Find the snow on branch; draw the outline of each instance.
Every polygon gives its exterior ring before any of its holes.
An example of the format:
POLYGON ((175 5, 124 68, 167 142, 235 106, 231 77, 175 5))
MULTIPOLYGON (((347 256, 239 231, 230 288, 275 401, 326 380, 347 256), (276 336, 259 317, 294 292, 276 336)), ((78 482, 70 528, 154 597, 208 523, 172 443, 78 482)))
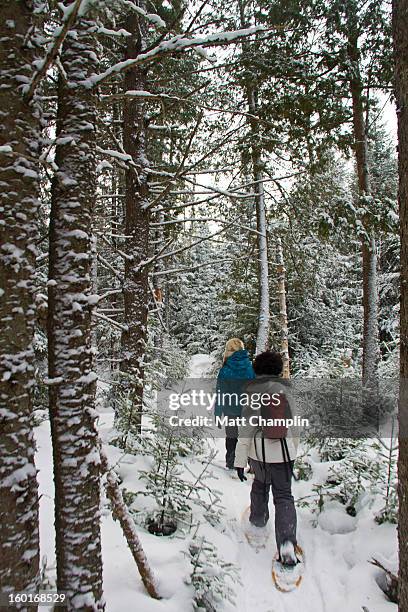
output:
POLYGON ((135 98, 142 99, 145 101, 161 101, 165 100, 172 101, 184 101, 183 99, 178 97, 165 94, 155 94, 147 91, 141 90, 128 90, 126 92, 108 95, 101 95, 101 102, 106 102, 123 99, 124 98, 135 98))
POLYGON ((171 274, 175 274, 187 272, 192 272, 202 267, 211 266, 222 263, 232 263, 238 260, 250 259, 251 255, 247 255, 231 259, 232 258, 208 261, 203 263, 197 264, 191 267, 183 267, 168 269, 160 271, 153 272, 151 276, 159 276, 171 274))
POLYGON ((132 36, 132 34, 126 30, 122 28, 118 30, 114 30, 101 26, 100 26, 97 31, 98 34, 104 34, 109 36, 124 37, 128 37, 132 36))
POLYGON ((136 12, 148 21, 160 28, 167 28, 166 24, 160 16, 154 13, 147 13, 146 11, 129 0, 120 0, 121 3, 128 8, 136 12))
POLYGON ((97 311, 93 313, 95 317, 104 321, 123 331, 127 332, 128 330, 128 326, 120 323, 111 318, 104 315, 100 312, 97 311))
POLYGON ((9 145, 3 145, 1 146, 0 147, 0 154, 9 155, 13 154, 13 150, 11 146, 9 145))
POLYGON ((97 148, 98 153, 114 158, 121 161, 125 163, 132 163, 133 161, 132 156, 128 154, 118 151, 110 149, 105 149, 98 147, 97 148))
POLYGON ((67 34, 80 12, 81 6, 84 1, 85 9, 88 3, 83 0, 76 0, 66 8, 62 2, 58 4, 59 8, 63 11, 63 26, 56 28, 53 34, 54 41, 50 45, 43 60, 39 61, 36 66, 37 70, 34 75, 30 83, 24 86, 23 92, 27 99, 31 99, 39 83, 44 76, 51 65, 57 58, 58 52, 64 41, 67 34))
POLYGON ((249 28, 226 32, 221 32, 203 37, 187 38, 182 35, 178 35, 173 37, 169 40, 162 42, 152 49, 144 53, 139 54, 136 58, 132 58, 116 63, 104 72, 93 76, 83 81, 83 85, 90 88, 103 82, 113 75, 121 73, 131 69, 135 66, 150 62, 170 54, 179 52, 196 47, 200 47, 219 46, 232 43, 248 37, 260 31, 269 31, 277 28, 268 28, 264 26, 253 26, 249 28))
POLYGON ((201 243, 211 239, 223 233, 228 229, 234 225, 243 215, 239 215, 236 219, 227 223, 224 227, 219 230, 201 238, 192 243, 188 245, 167 253, 159 254, 150 260, 149 259, 149 264, 153 261, 168 258, 185 251, 191 249, 201 243))
POLYGON ((102 266, 106 268, 112 272, 120 281, 122 284, 123 279, 121 275, 104 257, 98 253, 97 256, 98 262, 99 260, 102 265, 102 266))

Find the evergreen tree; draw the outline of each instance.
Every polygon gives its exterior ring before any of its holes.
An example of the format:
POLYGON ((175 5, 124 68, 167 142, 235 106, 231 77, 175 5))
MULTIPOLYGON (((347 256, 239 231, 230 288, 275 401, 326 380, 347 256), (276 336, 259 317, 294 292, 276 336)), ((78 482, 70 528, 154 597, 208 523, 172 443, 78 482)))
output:
POLYGON ((407 536, 408 524, 408 439, 407 435, 408 379, 408 61, 408 47, 406 33, 408 26, 408 2, 404 0, 393 0, 393 23, 395 74, 395 82, 398 116, 399 168, 399 197, 401 232, 401 324, 400 365, 399 436, 399 459, 398 463, 399 485, 398 495, 399 499, 399 610, 404 611, 408 609, 408 540, 407 536))
POLYGON ((326 16, 326 33, 327 49, 322 54, 328 70, 337 70, 337 75, 349 89, 353 130, 353 147, 355 156, 358 184, 358 208, 360 212, 363 292, 363 360, 362 373, 363 383, 375 384, 379 357, 378 334, 378 294, 376 234, 369 222, 372 193, 368 155, 368 123, 370 116, 370 97, 372 84, 371 75, 375 70, 376 78, 375 88, 385 87, 389 84, 390 75, 386 60, 390 46, 390 32, 386 4, 382 2, 369 2, 360 7, 359 3, 354 0, 340 0, 329 5, 322 5, 323 12, 326 16))
MULTIPOLYGON (((134 406, 134 416, 137 426, 141 427, 144 370, 143 359, 146 349, 148 304, 149 300, 148 285, 148 272, 144 261, 148 252, 150 212, 146 207, 148 203, 147 148, 147 138, 145 116, 145 105, 143 101, 126 97, 127 92, 146 91, 147 69, 143 66, 136 66, 124 74, 123 87, 125 98, 123 109, 123 148, 130 161, 125 172, 125 221, 126 249, 123 290, 124 304, 124 322, 125 328, 122 333, 122 355, 121 370, 126 374, 125 385, 129 387, 130 399, 134 406)), ((147 47, 146 32, 146 19, 138 14, 135 9, 130 9, 125 20, 125 29, 132 34, 127 40, 125 59, 135 58, 147 47)), ((144 11, 144 2, 138 2, 134 4, 144 11)))
POLYGON ((32 80, 34 63, 38 60, 40 40, 38 26, 41 2, 19 2, 3 6, 0 26, 2 43, 0 52, 1 70, 1 137, 0 158, 2 219, 0 223, 1 232, 0 313, 2 328, 0 337, 1 353, 1 383, 0 490, 0 519, 2 532, 0 544, 0 591, 36 590, 39 565, 38 491, 34 458, 35 447, 32 429, 32 403, 35 384, 33 343, 35 314, 34 279, 39 201, 40 109, 37 95, 28 100, 24 86, 32 80))
POLYGON ((49 244, 48 326, 50 411, 54 463, 57 578, 57 589, 67 595, 67 609, 103 610, 105 606, 102 594, 102 569, 100 527, 100 465, 94 396, 97 376, 93 370, 93 349, 91 345, 91 312, 96 300, 92 292, 92 245, 93 219, 96 191, 96 91, 87 87, 87 80, 98 70, 95 36, 95 21, 92 13, 93 7, 89 5, 66 36, 61 53, 61 63, 64 73, 58 80, 57 142, 55 162, 58 168, 53 178, 49 244))

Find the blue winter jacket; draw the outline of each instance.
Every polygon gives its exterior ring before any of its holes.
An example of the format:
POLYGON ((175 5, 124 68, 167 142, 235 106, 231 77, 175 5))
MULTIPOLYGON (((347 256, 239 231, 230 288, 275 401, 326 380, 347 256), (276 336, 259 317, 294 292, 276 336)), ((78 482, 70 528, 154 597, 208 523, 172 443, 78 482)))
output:
POLYGON ((239 403, 239 394, 243 392, 248 380, 255 379, 254 371, 247 351, 243 349, 233 353, 226 361, 220 370, 217 379, 216 392, 222 394, 226 394, 230 393, 234 394, 231 399, 229 397, 224 398, 224 402, 220 402, 216 401, 214 412, 215 416, 220 416, 224 415, 233 417, 241 415, 241 407, 239 403), (237 399, 234 398, 236 393, 237 399))

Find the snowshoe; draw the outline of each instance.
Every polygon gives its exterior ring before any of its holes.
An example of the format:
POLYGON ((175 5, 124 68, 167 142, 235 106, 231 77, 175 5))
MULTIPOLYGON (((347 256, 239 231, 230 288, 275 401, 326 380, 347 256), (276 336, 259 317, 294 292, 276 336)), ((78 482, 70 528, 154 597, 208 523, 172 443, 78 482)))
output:
POLYGON ((247 540, 250 545, 257 551, 266 547, 270 534, 270 528, 268 524, 263 527, 258 527, 250 523, 249 519, 250 511, 250 506, 242 513, 241 521, 242 529, 247 540))
POLYGON ((277 551, 272 562, 272 579, 277 589, 282 592, 288 592, 292 591, 300 586, 303 577, 305 564, 304 563, 304 554, 302 548, 298 545, 294 548, 295 556, 295 560, 289 550, 282 550, 280 555, 277 551))

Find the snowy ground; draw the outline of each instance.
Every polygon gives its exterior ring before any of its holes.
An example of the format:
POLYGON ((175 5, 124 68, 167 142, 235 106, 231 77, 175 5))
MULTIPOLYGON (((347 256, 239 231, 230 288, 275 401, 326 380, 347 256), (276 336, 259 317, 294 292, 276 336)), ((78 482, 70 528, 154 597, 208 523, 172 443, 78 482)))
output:
MULTIPOLYGON (((311 526, 312 516, 309 510, 298 509, 298 529, 299 541, 306 553, 306 571, 303 584, 297 591, 289 594, 280 594, 273 586, 271 580, 271 559, 275 551, 274 538, 270 537, 268 547, 258 552, 251 548, 243 536, 240 521, 242 513, 248 505, 251 480, 241 483, 234 475, 224 469, 224 440, 216 440, 213 444, 218 451, 213 470, 217 478, 213 485, 222 493, 222 504, 226 510, 218 527, 203 526, 206 537, 217 545, 220 554, 225 560, 235 562, 239 568, 242 585, 235 584, 236 604, 226 603, 217 608, 217 612, 332 612, 342 611, 357 612, 365 608, 370 612, 396 612, 397 606, 387 601, 375 581, 377 570, 367 562, 374 556, 395 567, 397 542, 395 527, 387 524, 378 526, 373 520, 371 511, 362 509, 355 518, 348 516, 342 506, 334 504, 320 515, 318 527, 311 526)), ((108 511, 103 511, 102 534, 104 569, 104 588, 108 612, 120 612, 138 610, 145 612, 189 612, 192 608, 193 589, 184 582, 192 569, 186 554, 186 539, 181 537, 159 538, 140 528, 140 537, 149 561, 157 576, 163 597, 162 601, 154 601, 146 595, 118 523, 114 521, 108 511)), ((53 520, 53 493, 49 423, 45 421, 35 430, 38 447, 37 464, 39 471, 42 556, 46 556, 51 579, 55 572, 53 520)), ((108 447, 110 461, 115 463, 126 488, 137 487, 137 472, 148 465, 148 458, 121 454, 118 448, 108 447)), ((207 355, 197 355, 192 359, 190 375, 196 377, 205 374, 212 364, 207 355)), ((103 411, 100 416, 100 430, 104 440, 112 427, 113 416, 110 411, 103 411)), ((294 485, 295 498, 303 497, 310 489, 311 481, 300 481, 294 485)), ((320 463, 315 470, 318 478, 322 467, 320 463)), ((273 526, 273 507, 271 502, 271 523, 273 526)))

